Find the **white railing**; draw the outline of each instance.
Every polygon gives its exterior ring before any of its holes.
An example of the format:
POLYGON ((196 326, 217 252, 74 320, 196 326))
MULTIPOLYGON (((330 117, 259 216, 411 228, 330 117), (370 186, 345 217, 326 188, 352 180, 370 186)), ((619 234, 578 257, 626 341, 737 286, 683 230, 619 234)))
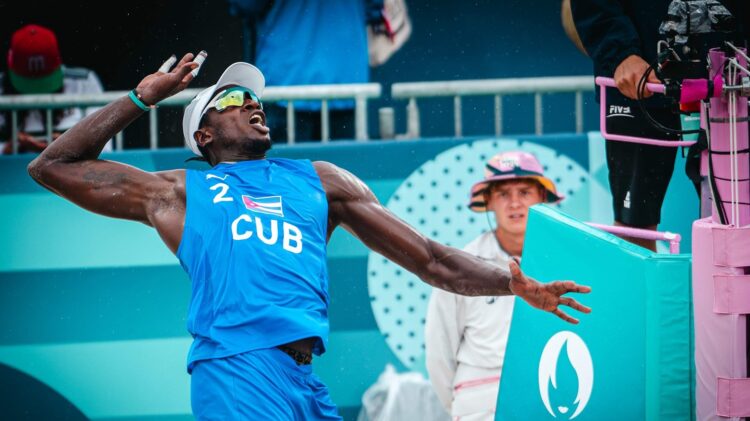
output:
MULTIPOLYGON (((353 99, 355 103, 355 139, 363 142, 368 139, 367 116, 367 100, 381 96, 381 85, 376 82, 366 84, 347 84, 271 87, 265 89, 263 99, 265 103, 287 101, 287 130, 289 143, 295 143, 294 128, 295 110, 293 100, 314 100, 321 101, 321 142, 327 142, 330 138, 330 127, 328 101, 336 99, 353 99)), ((30 109, 42 109, 46 111, 47 141, 52 140, 52 110, 62 108, 81 108, 105 105, 126 95, 128 91, 112 91, 99 94, 84 94, 80 95, 58 94, 32 95, 10 95, 0 96, 0 111, 11 111, 11 134, 14 152, 18 147, 18 111, 30 109)), ((193 88, 184 91, 159 103, 159 107, 184 107, 204 88, 193 88)), ((159 144, 158 125, 158 107, 149 113, 149 144, 151 149, 157 149, 159 144)), ((115 150, 122 150, 123 136, 122 132, 115 136, 115 150)))
POLYGON ((560 93, 574 93, 575 121, 576 133, 583 132, 583 92, 594 91, 594 76, 566 76, 564 77, 541 77, 476 80, 396 83, 391 86, 391 97, 401 99, 408 99, 407 112, 407 138, 415 138, 420 136, 420 118, 416 98, 453 97, 454 107, 454 133, 456 137, 463 137, 462 120, 462 97, 471 96, 494 96, 494 127, 496 136, 503 135, 503 97, 511 95, 534 94, 535 133, 539 135, 543 133, 543 94, 560 93))

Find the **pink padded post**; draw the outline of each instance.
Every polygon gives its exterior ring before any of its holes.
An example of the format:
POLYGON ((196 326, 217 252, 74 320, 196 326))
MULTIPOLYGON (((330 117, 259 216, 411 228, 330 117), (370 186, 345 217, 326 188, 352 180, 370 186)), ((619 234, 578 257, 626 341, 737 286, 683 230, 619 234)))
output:
POLYGON ((731 267, 750 267, 750 227, 734 228, 717 224, 712 226, 711 231, 711 239, 713 243, 713 261, 715 265, 731 267))
POLYGON ((714 312, 718 314, 750 314, 750 275, 714 275, 714 312))
POLYGON ((750 379, 746 378, 727 378, 719 377, 717 385, 717 415, 724 417, 746 417, 750 416, 750 386, 750 379))
MULTIPOLYGON (((742 231, 714 223, 710 217, 694 221, 692 235, 693 275, 692 279, 694 315, 696 383, 695 387, 696 407, 696 420, 715 420, 718 406, 722 407, 723 415, 739 409, 743 404, 745 409, 750 409, 750 399, 739 403, 736 398, 743 395, 730 384, 723 385, 727 390, 718 391, 717 378, 732 379, 747 377, 746 345, 747 341, 747 316, 739 314, 724 314, 715 312, 717 303, 727 303, 726 310, 744 301, 750 301, 750 296, 736 296, 729 299, 720 295, 729 293, 723 285, 717 288, 715 279, 719 277, 721 283, 724 279, 745 276, 744 268, 726 264, 736 261, 737 245, 742 244, 737 232, 742 231)), ((748 231, 744 231, 746 239, 748 231)))

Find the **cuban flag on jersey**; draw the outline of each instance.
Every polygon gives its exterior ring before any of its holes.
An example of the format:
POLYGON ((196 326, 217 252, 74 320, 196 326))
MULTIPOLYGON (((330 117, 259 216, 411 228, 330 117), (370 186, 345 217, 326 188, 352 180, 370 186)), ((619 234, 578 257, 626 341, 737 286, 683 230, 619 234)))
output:
POLYGON ((282 198, 281 196, 254 197, 246 195, 242 195, 242 199, 245 206, 248 210, 255 212, 275 215, 283 217, 282 198))

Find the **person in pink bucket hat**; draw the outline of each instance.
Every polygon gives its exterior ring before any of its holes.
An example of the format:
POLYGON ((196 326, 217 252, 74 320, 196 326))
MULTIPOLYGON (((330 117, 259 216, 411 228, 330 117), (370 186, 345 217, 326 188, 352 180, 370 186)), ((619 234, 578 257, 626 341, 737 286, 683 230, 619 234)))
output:
MULTIPOLYGON (((431 382, 440 400, 454 420, 494 420, 496 401, 514 302, 513 296, 487 297, 465 297, 434 288, 428 306, 425 330, 426 364, 431 382)), ((533 154, 522 151, 510 151, 496 154, 486 163, 484 177, 471 187, 469 208, 476 212, 494 212, 496 228, 482 234, 464 247, 464 251, 507 269, 510 259, 521 259, 529 207, 539 203, 557 203, 563 199, 553 182, 543 174, 543 167, 533 154)))

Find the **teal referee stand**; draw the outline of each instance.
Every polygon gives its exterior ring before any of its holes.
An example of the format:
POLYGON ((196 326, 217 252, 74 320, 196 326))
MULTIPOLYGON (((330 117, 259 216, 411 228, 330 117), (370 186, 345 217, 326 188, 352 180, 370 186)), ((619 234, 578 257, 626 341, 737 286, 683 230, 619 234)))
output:
POLYGON ((566 307, 561 308, 581 321, 579 325, 569 324, 548 313, 541 312, 520 301, 515 306, 501 380, 496 420, 694 420, 694 382, 691 301, 691 259, 689 254, 670 255, 653 253, 583 223, 544 205, 537 205, 530 210, 522 267, 525 273, 541 281, 572 280, 593 287, 589 295, 577 294, 576 299, 593 309, 591 314, 582 314, 566 307))

